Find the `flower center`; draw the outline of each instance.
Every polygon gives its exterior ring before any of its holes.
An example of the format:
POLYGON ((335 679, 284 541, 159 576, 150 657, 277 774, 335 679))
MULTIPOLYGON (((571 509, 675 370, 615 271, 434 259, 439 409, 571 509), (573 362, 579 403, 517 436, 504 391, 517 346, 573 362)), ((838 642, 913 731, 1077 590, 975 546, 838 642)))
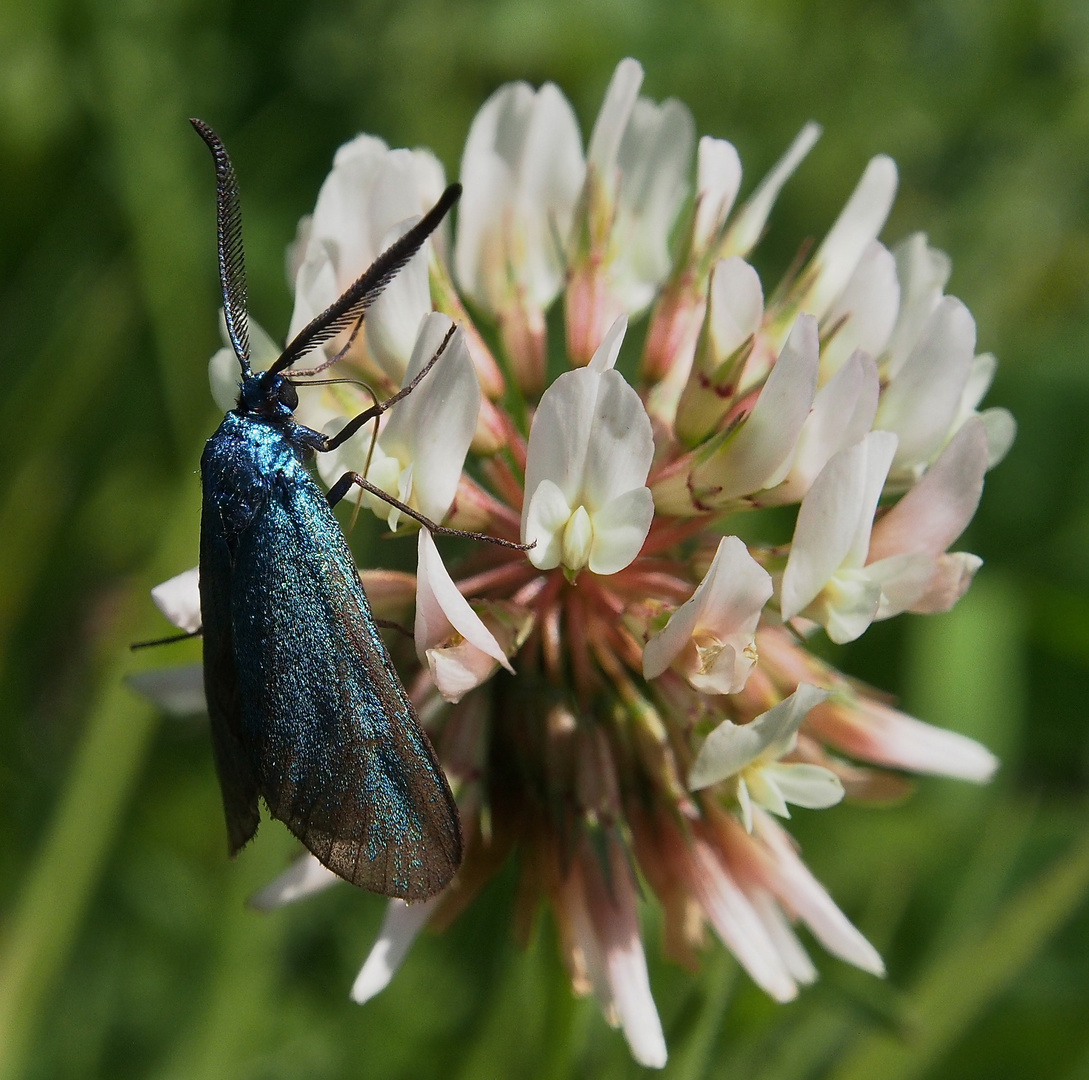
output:
POLYGON ((570 516, 564 529, 562 544, 562 564, 570 570, 577 571, 586 566, 589 561, 591 547, 593 542, 593 525, 589 514, 583 505, 579 505, 570 516))

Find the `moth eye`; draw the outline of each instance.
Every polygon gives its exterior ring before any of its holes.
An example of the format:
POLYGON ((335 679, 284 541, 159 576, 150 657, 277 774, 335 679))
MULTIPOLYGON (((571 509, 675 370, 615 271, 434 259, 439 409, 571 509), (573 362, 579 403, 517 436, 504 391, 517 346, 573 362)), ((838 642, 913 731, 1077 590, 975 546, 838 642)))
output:
POLYGON ((298 407, 299 399, 295 386, 290 381, 284 380, 279 390, 278 396, 281 402, 293 411, 298 407))

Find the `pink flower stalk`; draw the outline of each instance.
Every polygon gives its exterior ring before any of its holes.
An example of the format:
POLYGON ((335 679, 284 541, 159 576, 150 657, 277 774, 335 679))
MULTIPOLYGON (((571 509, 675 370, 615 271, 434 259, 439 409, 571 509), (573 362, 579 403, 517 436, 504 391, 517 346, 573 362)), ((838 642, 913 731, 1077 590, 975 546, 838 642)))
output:
MULTIPOLYGON (((944 611, 966 590, 980 560, 949 549, 975 513, 986 473, 1014 437, 1005 410, 979 410, 995 361, 975 354, 975 323, 960 301, 943 295, 949 261, 917 235, 890 250, 878 239, 897 187, 896 165, 877 155, 823 241, 787 280, 768 289, 746 259, 767 227, 779 192, 817 141, 811 124, 736 210, 742 165, 729 142, 702 138, 693 178, 694 122, 683 104, 641 99, 642 68, 628 59, 619 64, 584 155, 574 112, 557 87, 503 86, 474 120, 460 169, 465 190, 452 244, 442 234, 389 286, 337 368, 351 382, 311 389, 300 379, 300 421, 333 430, 370 403, 358 380, 392 392, 421 368, 452 321, 459 327, 436 369, 370 431, 346 443, 323 476, 352 468, 431 518, 533 545, 527 552, 480 545, 448 568, 430 534, 418 534, 418 574, 363 573, 377 616, 414 625, 415 651, 389 643, 458 798, 467 848, 461 871, 443 894, 417 907, 394 901, 351 996, 362 1002, 387 985, 422 925, 446 926, 506 859, 517 853, 522 876, 516 923, 525 928, 539 904, 551 908, 575 992, 595 996, 640 1063, 661 1068, 667 1057, 639 931, 641 894, 661 905, 667 955, 694 968, 711 930, 769 996, 786 1002, 817 977, 796 928, 845 961, 879 976, 882 960, 808 870, 780 820, 852 797, 877 801, 905 794, 904 771, 986 781, 997 763, 981 745, 902 714, 807 650, 805 639, 820 627, 840 642, 897 613, 944 611), (767 505, 799 505, 794 540, 783 547, 722 534, 736 514, 767 505), (563 298, 569 369, 545 386, 545 314, 563 298), (627 324, 650 311, 642 357, 624 361, 627 324)), ((435 158, 361 136, 341 150, 293 253, 297 324, 306 318, 414 218, 444 181, 435 158)), ((270 907, 326 886, 331 879, 309 855, 257 898, 270 907)), ((193 627, 195 577, 183 575, 157 589, 157 603, 178 626, 193 627)), ((415 522, 368 495, 361 499, 396 536, 418 531, 415 522)), ((185 697, 176 675, 144 686, 175 702, 185 697)), ((227 393, 214 361, 216 394, 227 393)))

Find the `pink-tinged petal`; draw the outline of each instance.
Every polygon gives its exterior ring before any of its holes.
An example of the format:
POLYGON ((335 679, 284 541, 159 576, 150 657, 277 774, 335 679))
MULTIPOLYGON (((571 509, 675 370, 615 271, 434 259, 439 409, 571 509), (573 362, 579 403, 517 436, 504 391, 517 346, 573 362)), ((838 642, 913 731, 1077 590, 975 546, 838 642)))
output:
POLYGON ((498 666, 496 661, 467 641, 461 641, 455 644, 439 646, 427 650, 425 659, 436 687, 444 700, 451 704, 456 704, 470 691, 480 686, 494 674, 498 666))
POLYGON ((754 268, 737 255, 717 262, 712 271, 709 289, 709 305, 708 324, 714 356, 720 362, 726 359, 759 329, 764 309, 764 299, 760 279, 754 268))
POLYGON ((690 772, 688 782, 691 790, 697 790, 723 780, 745 769, 771 748, 777 748, 778 755, 787 752, 792 746, 797 731, 810 710, 829 696, 830 691, 803 683, 787 698, 749 723, 739 726, 727 720, 709 734, 698 754, 690 772))
POLYGON ((721 859, 705 840, 695 839, 691 851, 691 887, 717 934, 754 981, 774 999, 781 1002, 793 1000, 797 995, 797 987, 775 944, 749 900, 726 869, 721 859))
POLYGON ((926 594, 937 571, 937 557, 924 552, 897 555, 868 564, 864 572, 880 586, 881 598, 874 620, 878 622, 910 609, 926 594))
POLYGON ((351 989, 350 998, 361 1005, 378 994, 387 986, 403 961, 416 936, 427 922, 432 912, 442 898, 441 894, 428 900, 410 905, 399 899, 390 900, 377 938, 351 989))
POLYGON ((736 254, 744 256, 755 246, 762 234, 770 212, 784 184, 796 170, 820 136, 822 130, 819 124, 810 121, 803 128, 782 157, 764 178, 743 206, 731 225, 724 246, 723 255, 736 254))
POLYGON ((755 660, 753 641, 760 615, 773 590, 770 575, 752 559, 745 544, 738 537, 723 537, 710 567, 690 599, 679 607, 664 628, 649 640, 644 650, 643 663, 644 677, 657 678, 683 653, 688 654, 682 671, 693 686, 704 693, 734 693, 742 689, 755 660), (706 670, 707 648, 713 641, 723 649, 722 662, 706 670))
MULTIPOLYGON (((466 344, 464 332, 458 327, 435 366, 414 390, 390 409, 386 423, 380 430, 379 444, 383 452, 398 459, 402 467, 412 466, 412 502, 416 509, 433 520, 441 521, 451 507, 461 477, 463 464, 474 434, 481 401, 479 383, 466 344)), ((431 360, 452 324, 448 316, 434 311, 423 321, 405 376, 406 385, 431 360)))
POLYGON ((871 159, 857 186, 815 255, 811 265, 816 274, 815 280, 800 303, 801 310, 812 312, 820 320, 844 290, 867 248, 883 227, 895 196, 898 177, 895 163, 888 156, 880 155, 871 159))
POLYGON ((886 974, 884 964, 879 954, 843 913, 799 858, 789 837, 769 815, 756 808, 754 812, 754 835, 766 845, 774 857, 777 885, 773 890, 781 902, 796 913, 828 951, 859 968, 879 976, 886 974))
POLYGON ((699 141, 697 155, 697 204, 693 235, 694 246, 699 250, 706 248, 716 238, 732 208, 739 189, 742 172, 739 156, 734 146, 727 141, 704 136, 699 141))
POLYGON ((921 614, 941 613, 950 610, 965 593, 982 563, 982 559, 971 553, 960 552, 940 555, 936 558, 934 571, 926 590, 921 596, 914 600, 907 610, 921 614))
POLYGON ((982 421, 972 418, 963 425, 921 480, 873 527, 867 561, 872 563, 898 554, 924 552, 935 556, 942 553, 959 537, 973 517, 981 496, 988 459, 987 435, 982 421))
POLYGON ((602 181, 611 188, 622 138, 635 105, 643 78, 643 67, 633 58, 624 58, 617 66, 607 89, 605 97, 592 131, 587 153, 588 162, 598 173, 602 181))
POLYGON ((795 934, 789 922, 772 896, 763 888, 750 891, 750 899, 755 909, 793 979, 803 985, 810 985, 816 981, 818 974, 811 960, 795 934))
POLYGON ((707 461, 693 469, 693 483, 698 488, 713 488, 718 502, 736 499, 775 485, 788 467, 802 427, 812 405, 816 389, 818 358, 817 325, 812 316, 800 315, 796 322, 750 413, 707 461))
POLYGON ((360 577, 373 612, 381 618, 394 618, 409 610, 414 602, 415 594, 415 575, 408 572, 380 569, 360 570, 360 577))
POLYGON ((150 669, 127 676, 125 681, 134 690, 151 701, 168 715, 178 717, 198 715, 207 712, 202 665, 198 663, 150 669))
POLYGON ((828 332, 838 326, 832 338, 822 346, 821 363, 822 382, 828 380, 857 348, 873 356, 879 355, 888 343, 899 309, 900 289, 896 274, 895 258, 885 246, 875 240, 867 246, 853 274, 825 318, 823 328, 828 332))
POLYGON ((606 329, 618 317, 628 311, 622 299, 613 293, 604 268, 596 262, 579 265, 573 261, 565 294, 565 311, 569 362, 575 366, 584 365, 599 346, 606 329))
POLYGON ((790 471, 782 483, 757 498, 759 505, 783 505, 799 501, 805 496, 817 476, 834 454, 859 442, 872 427, 879 396, 879 379, 876 365, 870 356, 857 350, 816 395, 812 408, 803 425, 796 446, 790 471))
POLYGON ((200 608, 199 579, 199 568, 193 567, 154 587, 151 591, 151 598, 158 609, 173 625, 188 633, 194 633, 202 627, 200 608))
POLYGON ((864 761, 917 773, 946 776, 981 783, 989 782, 998 765, 998 759, 979 743, 961 734, 928 724, 867 697, 848 702, 834 700, 814 710, 809 719, 809 728, 841 752, 864 761))
POLYGON ((263 911, 269 911, 319 893, 342 880, 325 867, 311 854, 307 853, 292 863, 290 867, 249 899, 248 906, 263 911))
POLYGON ((896 432, 901 439, 893 469, 908 469, 931 460, 945 441, 958 411, 974 354, 975 323, 968 309, 955 297, 945 297, 936 308, 916 346, 883 394, 875 423, 879 428, 896 432))
POLYGON ((637 916, 636 895, 628 863, 620 846, 614 842, 609 842, 609 877, 606 883, 597 864, 585 867, 586 897, 591 921, 603 955, 604 974, 611 992, 612 1004, 633 1056, 638 1063, 647 1067, 663 1068, 668 1058, 659 1016, 652 996, 637 916))
POLYGON ((695 603, 699 609, 697 629, 722 638, 738 632, 751 640, 762 612, 773 591, 770 575, 750 555, 746 545, 736 535, 721 538, 709 570, 688 603, 695 603))
POLYGON ((591 918, 582 862, 576 861, 556 890, 553 896, 562 949, 570 971, 573 991, 580 997, 593 992, 599 1000, 607 1022, 615 1028, 619 1024, 607 975, 603 951, 591 918))
POLYGON ((502 648, 458 589, 444 566, 433 538, 427 530, 420 530, 418 540, 417 599, 415 626, 415 638, 418 658, 423 662, 429 650, 447 643, 453 634, 457 634, 467 643, 509 671, 513 670, 502 648))
POLYGON ((901 293, 899 312, 892 336, 888 344, 888 354, 884 369, 885 378, 895 378, 915 347, 941 297, 951 272, 951 261, 946 254, 929 246, 925 234, 916 233, 899 243, 893 251, 901 293))
POLYGON ((654 513, 653 497, 647 487, 639 487, 616 496, 591 515, 592 537, 587 564, 592 573, 603 575, 614 574, 630 564, 639 553, 650 529, 654 513))
POLYGON ((860 567, 867 548, 874 514, 882 483, 895 449, 896 437, 888 432, 872 432, 857 444, 834 455, 818 476, 801 504, 792 545, 781 586, 781 608, 784 619, 793 618, 813 602, 838 571, 860 567))

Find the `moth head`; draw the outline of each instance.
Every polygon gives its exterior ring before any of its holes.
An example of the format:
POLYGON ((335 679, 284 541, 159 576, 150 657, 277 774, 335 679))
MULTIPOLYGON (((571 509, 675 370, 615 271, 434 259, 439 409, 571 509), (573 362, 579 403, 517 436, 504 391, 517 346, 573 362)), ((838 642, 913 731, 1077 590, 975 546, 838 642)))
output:
POLYGON ((297 391, 291 381, 276 372, 267 371, 244 377, 242 383, 238 403, 238 411, 244 414, 257 415, 269 418, 290 418, 299 402, 297 391))

